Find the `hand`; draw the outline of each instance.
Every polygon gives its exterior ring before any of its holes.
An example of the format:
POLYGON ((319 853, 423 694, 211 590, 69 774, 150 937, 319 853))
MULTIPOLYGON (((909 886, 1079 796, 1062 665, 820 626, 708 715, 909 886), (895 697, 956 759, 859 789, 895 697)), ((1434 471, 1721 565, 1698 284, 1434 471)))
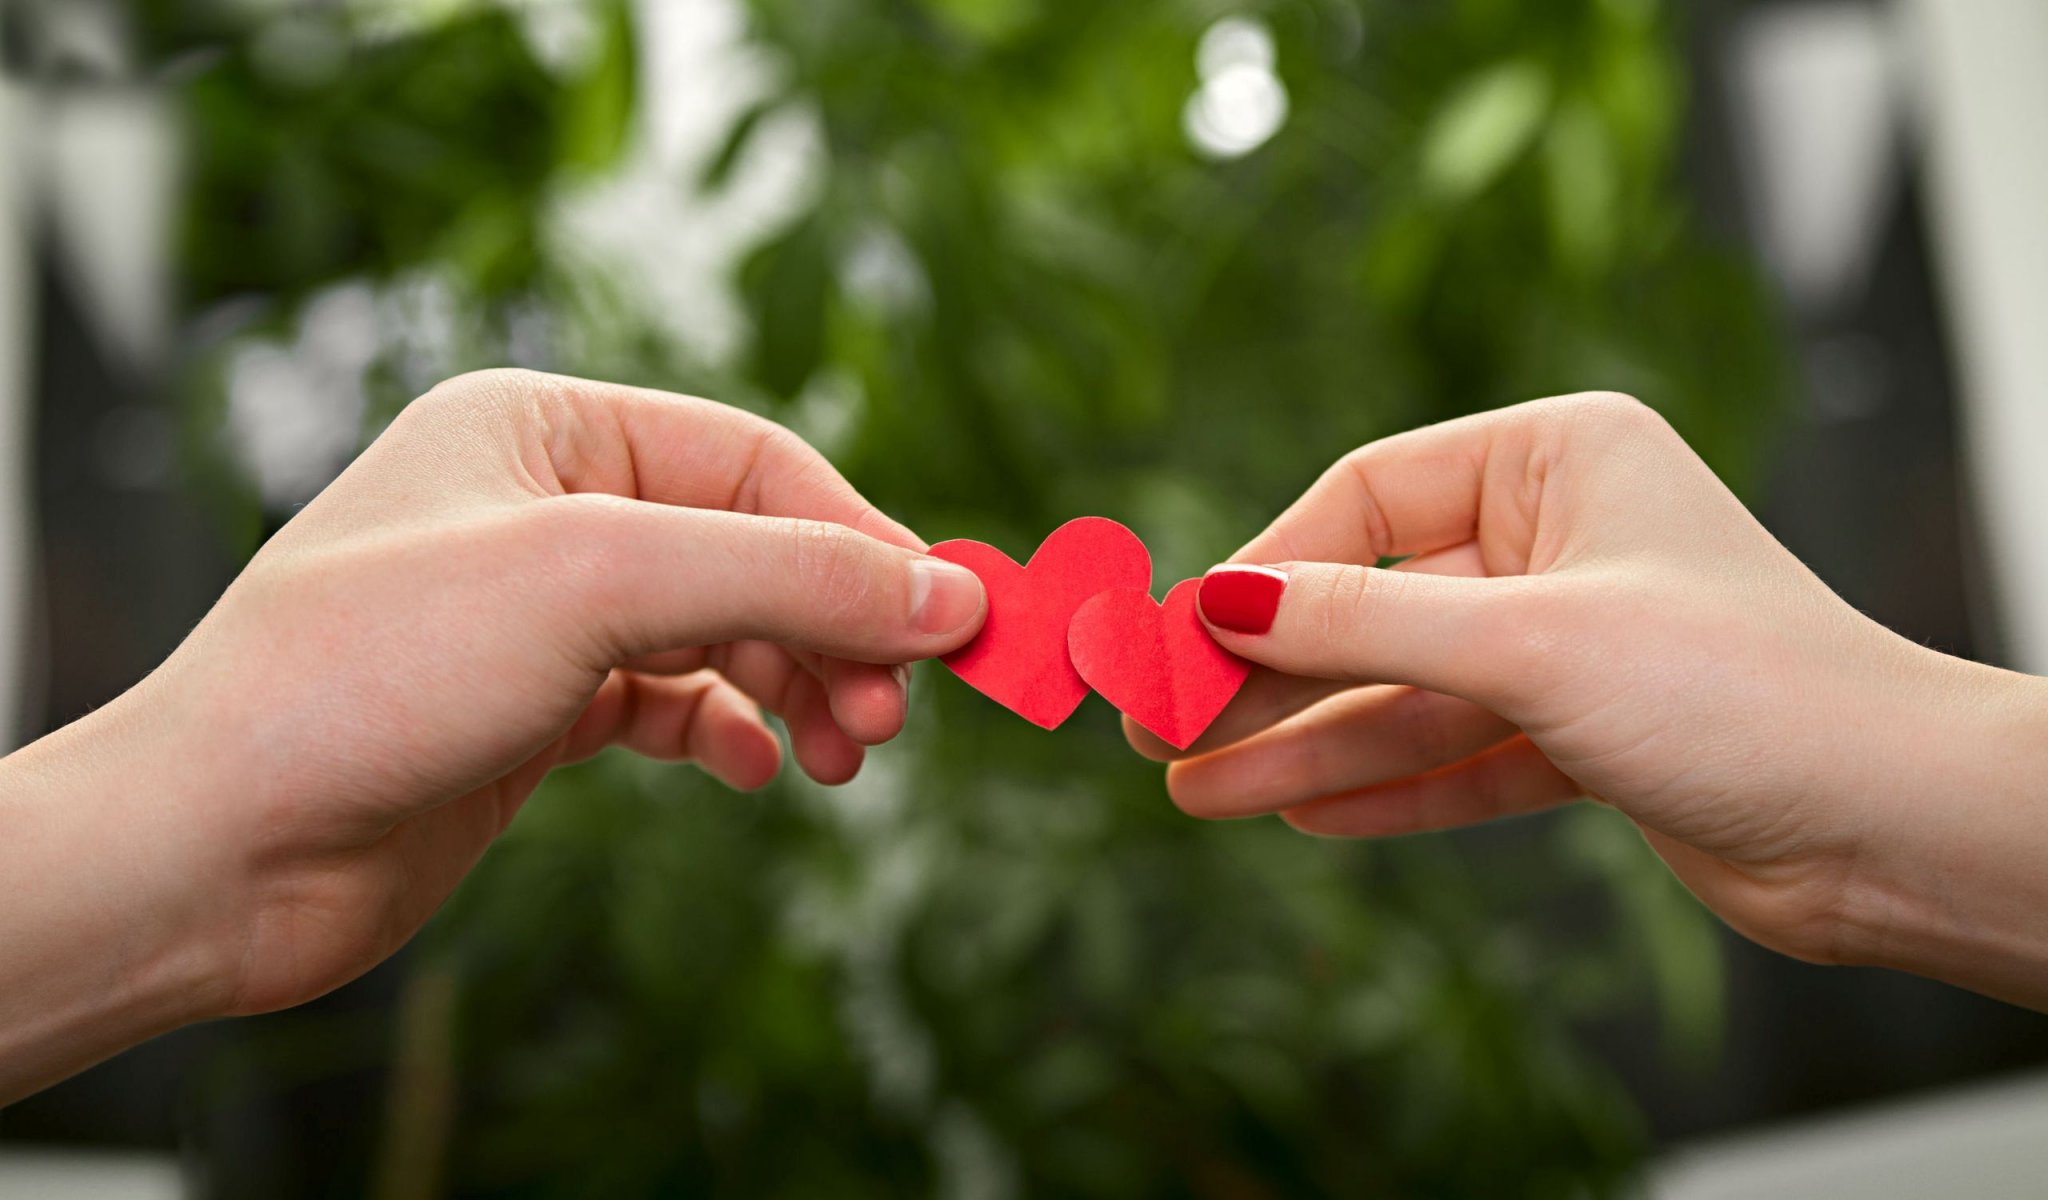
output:
POLYGON ((2048 841, 2037 773, 2048 725, 2041 681, 1946 657, 1890 633, 1844 604, 1763 529, 1657 415, 1624 397, 1580 396, 1508 408, 1383 440, 1346 456, 1232 562, 1278 566, 1264 581, 1219 567, 1205 583, 1201 608, 1222 645, 1262 666, 1211 731, 1183 756, 1127 723, 1134 746, 1165 761, 1173 800, 1197 817, 1278 813, 1301 830, 1335 836, 1381 836, 1454 827, 1595 795, 1630 816, 1686 885, 1737 929, 1765 944, 1814 961, 1888 962, 2038 1005, 2048 1003, 2048 921, 2048 841), (1391 571, 1368 564, 1413 555, 1391 571))
POLYGON ((0 1099, 170 1023, 289 1006, 337 986, 389 955, 437 908, 550 769, 616 742, 658 759, 692 759, 736 788, 757 788, 776 774, 781 749, 760 708, 784 718, 798 763, 824 783, 851 778, 866 746, 892 738, 904 721, 909 662, 953 650, 977 631, 986 602, 971 572, 923 555, 924 543, 869 505, 815 452, 773 424, 706 401, 514 371, 456 379, 408 408, 359 460, 268 543, 181 648, 146 681, 100 712, 0 764, 0 822, 19 853, 0 852, 12 913, 0 919, 0 1099), (151 1010, 139 1023, 121 1010, 86 1020, 58 994, 70 960, 91 960, 99 1004, 151 1010))

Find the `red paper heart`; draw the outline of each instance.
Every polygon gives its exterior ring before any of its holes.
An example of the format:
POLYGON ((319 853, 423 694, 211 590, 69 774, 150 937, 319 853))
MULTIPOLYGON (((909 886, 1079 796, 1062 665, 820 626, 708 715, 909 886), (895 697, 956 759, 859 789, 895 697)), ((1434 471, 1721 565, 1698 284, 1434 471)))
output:
POLYGON ((1218 646, 1196 615, 1196 595, 1202 580, 1190 579, 1173 586, 1162 605, 1144 589, 1119 589, 1101 593, 1081 605, 1068 629, 1069 660, 1088 684, 1136 722, 1180 750, 1190 746, 1224 709, 1248 676, 1251 664, 1218 646))
POLYGON ((1096 516, 1069 521, 1047 537, 1024 567, 990 545, 968 540, 946 541, 932 547, 930 554, 968 567, 982 580, 988 596, 987 620, 974 640, 941 660, 969 685, 1039 726, 1052 730, 1066 720, 1086 696, 1089 688, 1068 658, 1068 627, 1077 609, 1092 597, 1108 589, 1149 589, 1151 573, 1150 555, 1136 535, 1119 523, 1096 516))

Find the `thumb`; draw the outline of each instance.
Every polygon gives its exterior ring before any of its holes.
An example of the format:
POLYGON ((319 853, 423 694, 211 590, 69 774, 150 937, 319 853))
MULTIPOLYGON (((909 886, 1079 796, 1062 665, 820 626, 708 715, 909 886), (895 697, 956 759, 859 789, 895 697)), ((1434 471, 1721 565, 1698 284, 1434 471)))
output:
POLYGON ((583 511, 567 515, 557 538, 575 542, 574 561, 585 586, 566 589, 580 611, 572 617, 601 638, 600 653, 614 662, 667 650, 741 640, 762 640, 855 661, 895 664, 934 657, 960 647, 980 629, 987 603, 980 579, 965 568, 831 523, 669 506, 588 494, 542 502, 545 508, 582 500, 583 511))
POLYGON ((1206 626, 1221 645, 1237 655, 1286 674, 1363 683, 1399 683, 1459 696, 1494 708, 1527 690, 1528 669, 1540 651, 1540 629, 1531 619, 1529 577, 1476 578, 1340 564, 1295 562, 1272 566, 1222 565, 1206 573, 1198 595, 1198 609, 1206 626))

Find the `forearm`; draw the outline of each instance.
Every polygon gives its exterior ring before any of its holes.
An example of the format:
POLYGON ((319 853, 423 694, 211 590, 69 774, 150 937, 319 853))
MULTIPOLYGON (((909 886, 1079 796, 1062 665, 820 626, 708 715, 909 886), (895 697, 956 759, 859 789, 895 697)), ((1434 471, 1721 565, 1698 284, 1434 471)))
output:
POLYGON ((214 925, 204 863, 193 854, 193 834, 176 781, 189 773, 189 760, 136 705, 117 703, 0 761, 0 1105, 10 1102, 155 1035, 223 1010, 222 948, 200 932, 214 925))
POLYGON ((1932 719, 1913 756, 1920 761, 1895 773, 1906 785, 1878 810, 1885 821, 1873 834, 1872 865, 1849 909, 1851 960, 1931 976, 2022 1005, 2048 1012, 2048 680, 1949 660, 1938 685, 1920 697, 1932 719))

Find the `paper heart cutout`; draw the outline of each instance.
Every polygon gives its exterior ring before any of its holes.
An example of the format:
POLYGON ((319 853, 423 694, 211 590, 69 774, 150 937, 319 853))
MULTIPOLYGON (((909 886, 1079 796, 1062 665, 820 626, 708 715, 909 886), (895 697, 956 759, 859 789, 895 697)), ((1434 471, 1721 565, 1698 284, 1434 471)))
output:
POLYGON ((1093 597, 1109 589, 1149 589, 1151 578, 1150 554, 1135 534, 1119 523, 1099 516, 1071 520, 1051 533, 1023 566, 992 546, 969 540, 946 541, 932 547, 930 554, 969 568, 982 580, 988 596, 988 615, 977 637, 941 661, 969 685, 1037 725, 1050 730, 1064 722, 1087 696, 1089 687, 1068 657, 1069 626, 1077 610, 1093 597))
POLYGON ((1146 588, 1127 588, 1101 592, 1079 607, 1068 629, 1069 659, 1083 680, 1136 722, 1179 750, 1189 747, 1226 707, 1249 675, 1250 664, 1219 646, 1196 614, 1196 597, 1202 580, 1190 578, 1172 587, 1163 603, 1154 601, 1146 588))

